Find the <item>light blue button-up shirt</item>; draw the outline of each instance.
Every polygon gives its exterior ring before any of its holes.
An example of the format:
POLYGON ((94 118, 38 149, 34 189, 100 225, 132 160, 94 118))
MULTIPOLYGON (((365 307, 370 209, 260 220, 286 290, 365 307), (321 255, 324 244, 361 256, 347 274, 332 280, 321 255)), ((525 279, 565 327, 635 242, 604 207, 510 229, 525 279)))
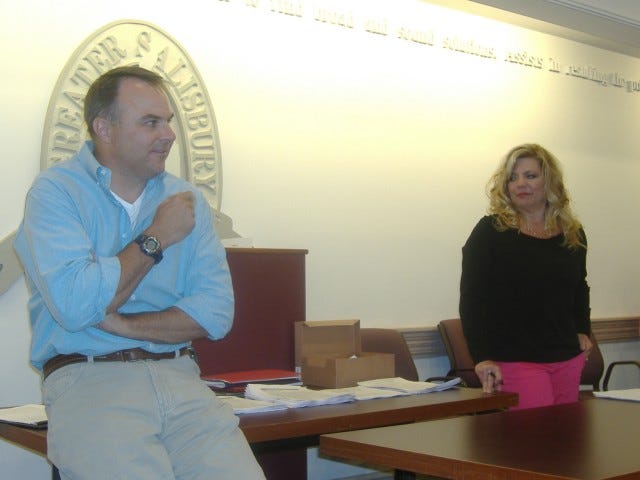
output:
POLYGON ((101 355, 124 349, 139 347, 152 352, 172 351, 188 344, 163 344, 127 338, 108 333, 95 327, 106 316, 106 309, 114 297, 120 277, 120 264, 116 255, 151 224, 157 207, 164 199, 176 193, 189 190, 194 192, 196 200, 194 229, 186 238, 164 250, 164 259, 150 270, 124 305, 119 309, 120 313, 159 311, 175 306, 185 312, 204 328, 211 339, 222 338, 231 328, 234 304, 232 287, 225 251, 214 230, 212 213, 203 195, 193 185, 166 172, 148 181, 136 225, 132 226, 127 212, 110 192, 111 171, 98 163, 94 156, 92 142, 87 142, 77 155, 40 173, 27 195, 24 219, 18 230, 14 247, 24 267, 30 293, 29 310, 32 329, 31 362, 39 370, 47 360, 58 354, 80 353, 86 355, 101 355))

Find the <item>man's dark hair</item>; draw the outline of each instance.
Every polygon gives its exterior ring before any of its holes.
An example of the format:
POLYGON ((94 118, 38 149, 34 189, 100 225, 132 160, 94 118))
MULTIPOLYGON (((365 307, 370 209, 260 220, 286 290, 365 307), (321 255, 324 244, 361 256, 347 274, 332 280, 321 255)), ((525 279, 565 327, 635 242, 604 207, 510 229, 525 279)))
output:
POLYGON ((106 118, 112 122, 116 122, 118 118, 117 104, 116 100, 120 83, 122 79, 129 78, 137 78, 159 89, 165 90, 165 84, 163 78, 157 74, 151 71, 136 65, 130 65, 128 66, 118 67, 103 74, 93 82, 86 95, 84 102, 84 119, 91 137, 93 138, 95 134, 93 127, 93 121, 98 117, 106 118))

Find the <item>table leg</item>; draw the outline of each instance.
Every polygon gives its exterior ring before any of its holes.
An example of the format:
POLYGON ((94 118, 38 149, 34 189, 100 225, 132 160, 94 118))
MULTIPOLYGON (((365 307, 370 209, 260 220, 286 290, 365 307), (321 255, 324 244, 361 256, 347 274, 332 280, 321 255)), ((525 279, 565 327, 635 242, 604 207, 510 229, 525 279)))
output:
POLYGON ((401 470, 395 470, 394 473, 394 480, 414 480, 417 478, 416 477, 415 473, 401 470))

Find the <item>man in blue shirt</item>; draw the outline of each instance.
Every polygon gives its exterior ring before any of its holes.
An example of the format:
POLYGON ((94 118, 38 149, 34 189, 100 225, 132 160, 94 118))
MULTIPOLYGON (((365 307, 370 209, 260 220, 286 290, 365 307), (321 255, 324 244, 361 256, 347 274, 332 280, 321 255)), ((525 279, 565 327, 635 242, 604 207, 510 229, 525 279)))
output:
POLYGON ((200 380, 198 367, 189 354, 191 340, 201 337, 220 339, 230 330, 233 316, 233 295, 225 251, 214 232, 212 215, 204 196, 191 184, 165 172, 165 162, 176 136, 170 125, 173 115, 161 76, 136 66, 115 68, 97 79, 86 94, 84 116, 91 138, 73 158, 41 172, 28 193, 23 218, 14 245, 23 264, 30 293, 29 307, 32 332, 31 363, 43 373, 43 396, 49 420, 48 455, 64 479, 200 479, 225 478, 260 479, 265 478, 238 426, 237 417, 200 380))

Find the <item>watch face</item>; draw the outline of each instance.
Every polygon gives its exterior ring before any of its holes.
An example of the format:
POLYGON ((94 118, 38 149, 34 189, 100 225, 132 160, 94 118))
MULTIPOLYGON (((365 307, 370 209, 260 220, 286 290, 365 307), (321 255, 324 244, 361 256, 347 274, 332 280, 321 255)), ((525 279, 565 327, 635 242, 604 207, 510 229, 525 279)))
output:
POLYGON ((142 234, 135 238, 135 242, 140 246, 141 251, 145 254, 154 258, 156 264, 162 260, 163 256, 161 245, 159 241, 154 237, 142 234))
POLYGON ((156 239, 152 237, 148 237, 145 241, 144 244, 145 248, 151 253, 156 253, 159 247, 159 243, 156 239))

